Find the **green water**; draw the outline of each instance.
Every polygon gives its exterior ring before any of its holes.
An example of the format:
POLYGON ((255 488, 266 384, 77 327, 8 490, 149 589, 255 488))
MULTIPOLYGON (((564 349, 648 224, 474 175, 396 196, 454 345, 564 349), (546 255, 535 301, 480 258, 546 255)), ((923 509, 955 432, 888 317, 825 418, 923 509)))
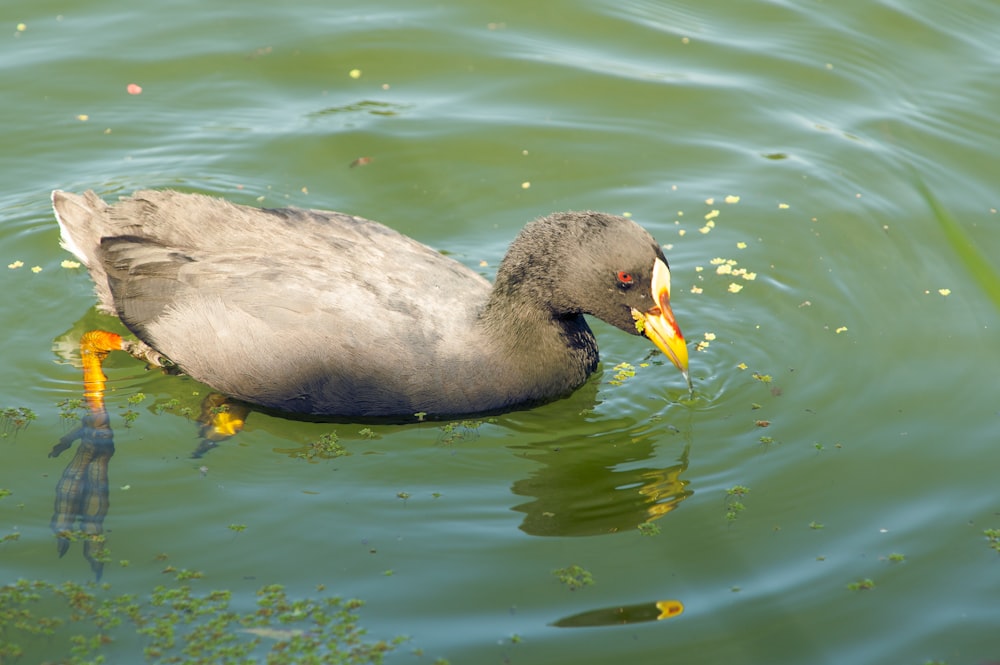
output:
MULTIPOLYGON (((0 23, 0 174, 0 313, 3 317, 1 408, 29 407, 39 418, 0 442, 0 538, 0 584, 20 578, 85 581, 93 577, 77 543, 60 559, 49 526, 57 482, 74 451, 49 459, 50 447, 70 429, 57 404, 82 393, 73 347, 82 330, 113 324, 94 312, 90 283, 82 270, 65 268, 47 192, 92 188, 108 198, 142 187, 179 187, 253 204, 333 208, 380 220, 490 275, 523 223, 553 210, 589 208, 631 214, 664 244, 673 269, 675 315, 692 344, 715 337, 691 358, 696 399, 650 344, 597 322, 604 372, 567 400, 475 425, 373 426, 300 423, 254 413, 244 432, 195 461, 196 427, 179 409, 196 406, 207 389, 185 378, 158 375, 128 357, 110 359, 108 404, 116 434, 105 532, 111 552, 103 577, 115 593, 145 594, 171 580, 164 563, 204 573, 195 590, 230 589, 242 611, 264 584, 279 583, 303 598, 320 586, 367 601, 360 620, 373 638, 410 637, 386 662, 534 663, 983 663, 1000 659, 1000 561, 982 532, 1000 526, 997 382, 1000 173, 1000 5, 994 2, 619 1, 369 3, 37 2, 9 4, 0 23), (570 617, 635 606, 670 599, 684 603, 679 617, 620 625, 560 627, 570 617), (288 453, 333 430, 351 455, 309 462, 288 453), (593 574, 594 584, 572 591, 552 573, 575 564, 593 574), (717 274, 716 258, 734 261, 756 278, 717 274), (750 488, 732 517, 727 488, 750 488), (616 382, 616 364, 633 365, 635 376, 616 382), (875 589, 848 590, 868 578, 875 589)), ((141 663, 141 643, 121 637, 101 651, 110 663, 141 663)), ((60 659, 63 642, 31 637, 21 663, 60 659)))

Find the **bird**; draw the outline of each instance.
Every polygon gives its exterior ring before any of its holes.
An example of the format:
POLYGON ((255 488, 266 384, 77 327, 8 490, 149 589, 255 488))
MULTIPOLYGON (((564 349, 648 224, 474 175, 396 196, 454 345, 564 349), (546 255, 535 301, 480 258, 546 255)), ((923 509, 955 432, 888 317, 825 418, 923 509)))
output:
POLYGON ((557 212, 529 222, 513 241, 497 269, 493 283, 457 261, 382 224, 345 213, 292 207, 268 209, 237 204, 218 197, 172 190, 142 190, 109 204, 90 189, 82 194, 54 190, 51 201, 61 232, 61 245, 85 265, 94 282, 99 311, 118 317, 138 341, 113 341, 104 351, 121 348, 156 365, 171 366, 229 397, 266 410, 301 417, 360 419, 475 416, 523 409, 564 397, 580 387, 599 366, 598 345, 584 315, 592 315, 628 333, 649 338, 682 373, 690 388, 687 345, 670 307, 670 267, 660 246, 644 228, 626 217, 591 211, 557 212))

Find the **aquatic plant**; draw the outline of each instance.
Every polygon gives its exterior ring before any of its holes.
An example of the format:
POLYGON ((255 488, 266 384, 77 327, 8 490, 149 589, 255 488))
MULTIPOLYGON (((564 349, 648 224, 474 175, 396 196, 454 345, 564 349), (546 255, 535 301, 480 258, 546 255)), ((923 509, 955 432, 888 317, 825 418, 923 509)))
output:
POLYGON ((589 586, 594 584, 594 580, 591 573, 578 565, 575 564, 564 568, 560 568, 553 571, 553 575, 563 584, 567 586, 572 592, 585 586, 589 586))
POLYGON ((642 535, 647 536, 653 536, 658 535, 661 531, 658 525, 652 522, 647 521, 642 523, 638 524, 637 528, 642 535))
POLYGON ((876 587, 874 581, 869 578, 865 578, 849 584, 847 586, 848 589, 854 591, 859 591, 870 590, 876 587))
MULTIPOLYGON (((263 661, 270 665, 315 664, 346 665, 382 664, 384 656, 407 640, 399 637, 389 641, 368 640, 357 615, 364 602, 333 597, 294 599, 279 585, 267 585, 257 590, 255 608, 243 612, 233 608, 233 593, 224 589, 198 593, 187 583, 158 586, 144 598, 131 594, 113 594, 109 584, 65 582, 60 584, 24 579, 0 587, 0 663, 31 658, 23 644, 37 645, 42 637, 50 656, 65 648, 65 655, 59 662, 81 665, 104 662, 117 641, 130 642, 134 634, 141 638, 146 663, 230 664, 263 661)), ((201 576, 189 570, 176 575, 177 583, 201 576)))
POLYGON ((323 434, 317 439, 298 448, 288 449, 275 449, 276 452, 288 454, 295 458, 304 459, 310 462, 315 463, 322 459, 331 459, 351 455, 351 452, 339 443, 339 439, 335 431, 323 434))
POLYGON ((33 421, 37 419, 37 415, 28 407, 9 407, 0 410, 0 437, 6 437, 26 428, 33 421))
POLYGON ((439 426, 442 433, 440 440, 443 445, 448 445, 458 441, 476 438, 479 435, 478 430, 484 424, 493 424, 497 422, 497 418, 489 418, 485 419, 475 419, 452 422, 439 426))
POLYGON ((726 490, 725 509, 726 507, 726 519, 730 522, 735 521, 740 513, 745 510, 745 506, 741 499, 750 491, 748 487, 740 485, 736 485, 726 490))
POLYGON ((1000 553, 1000 529, 986 529, 982 532, 986 537, 990 548, 1000 553))

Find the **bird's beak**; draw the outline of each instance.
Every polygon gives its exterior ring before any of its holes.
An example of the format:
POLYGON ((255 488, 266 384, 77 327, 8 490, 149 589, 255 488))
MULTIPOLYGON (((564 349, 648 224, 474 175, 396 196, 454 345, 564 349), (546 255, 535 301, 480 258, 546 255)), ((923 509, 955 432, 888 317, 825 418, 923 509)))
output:
POLYGON ((676 322, 669 303, 670 293, 670 271, 665 262, 657 258, 654 265, 651 286, 654 306, 643 313, 632 307, 632 314, 638 331, 650 339, 671 361, 682 373, 691 387, 691 382, 688 372, 688 352, 685 340, 676 322))

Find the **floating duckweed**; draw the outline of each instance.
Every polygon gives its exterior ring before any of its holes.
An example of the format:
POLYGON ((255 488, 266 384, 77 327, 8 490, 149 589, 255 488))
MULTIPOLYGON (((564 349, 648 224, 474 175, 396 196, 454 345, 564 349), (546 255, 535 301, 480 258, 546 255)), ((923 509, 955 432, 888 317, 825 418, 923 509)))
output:
POLYGON ((876 587, 874 581, 869 578, 866 578, 846 585, 849 590, 856 591, 870 590, 876 587))
POLYGON ((0 410, 0 437, 5 437, 27 428, 30 423, 37 419, 37 415, 28 407, 13 407, 0 410))
POLYGON ((179 407, 180 403, 177 398, 172 398, 166 401, 158 403, 153 406, 153 411, 158 415, 162 414, 165 411, 173 411, 179 407))
POLYGON ((627 380, 635 375, 635 368, 630 364, 626 362, 617 364, 613 369, 616 373, 609 382, 612 385, 619 386, 627 380))
POLYGON ((588 571, 576 564, 563 568, 553 570, 552 573, 559 581, 573 591, 583 587, 593 585, 594 581, 592 574, 588 571))
POLYGON ((80 419, 80 412, 83 408, 83 399, 65 399, 55 405, 59 407, 59 417, 65 420, 69 420, 76 421, 80 419))
POLYGON ((336 432, 330 432, 322 435, 317 439, 299 448, 289 449, 276 449, 276 452, 288 454, 295 458, 304 459, 312 463, 317 462, 321 459, 331 459, 350 455, 351 453, 341 445, 336 432))
POLYGON ((178 581, 186 581, 200 579, 204 577, 204 574, 200 571, 182 569, 177 572, 175 579, 178 581))
POLYGON ((366 641, 366 631, 358 625, 357 613, 364 602, 334 597, 291 599, 281 585, 264 586, 257 591, 256 607, 242 614, 230 608, 232 593, 225 589, 196 594, 189 585, 158 585, 145 599, 132 594, 109 595, 110 585, 20 580, 0 587, 0 619, 4 639, 0 644, 0 660, 29 660, 22 644, 65 642, 71 663, 98 663, 110 660, 141 660, 138 654, 126 659, 105 651, 121 637, 126 645, 136 633, 147 642, 143 653, 147 662, 225 663, 263 662, 274 663, 336 663, 340 665, 381 664, 386 656, 406 640, 402 637, 387 641, 366 641), (34 608, 44 607, 44 615, 34 608))
POLYGON ((1000 553, 1000 529, 987 529, 982 532, 986 537, 990 548, 1000 553))
POLYGON ((748 487, 741 485, 736 485, 726 490, 726 495, 725 504, 727 521, 731 522, 735 521, 741 512, 746 508, 742 500, 750 491, 748 487))
POLYGON ((652 522, 642 522, 637 527, 640 533, 645 536, 653 536, 658 535, 661 531, 658 525, 652 522))
POLYGON ((126 409, 122 414, 123 421, 126 428, 130 428, 138 418, 139 413, 130 409, 126 409))
POLYGON ((441 443, 446 444, 451 444, 456 441, 476 438, 479 434, 478 429, 485 423, 493 424, 497 422, 495 418, 489 418, 484 420, 480 419, 446 423, 440 427, 443 434, 441 438, 441 443))

